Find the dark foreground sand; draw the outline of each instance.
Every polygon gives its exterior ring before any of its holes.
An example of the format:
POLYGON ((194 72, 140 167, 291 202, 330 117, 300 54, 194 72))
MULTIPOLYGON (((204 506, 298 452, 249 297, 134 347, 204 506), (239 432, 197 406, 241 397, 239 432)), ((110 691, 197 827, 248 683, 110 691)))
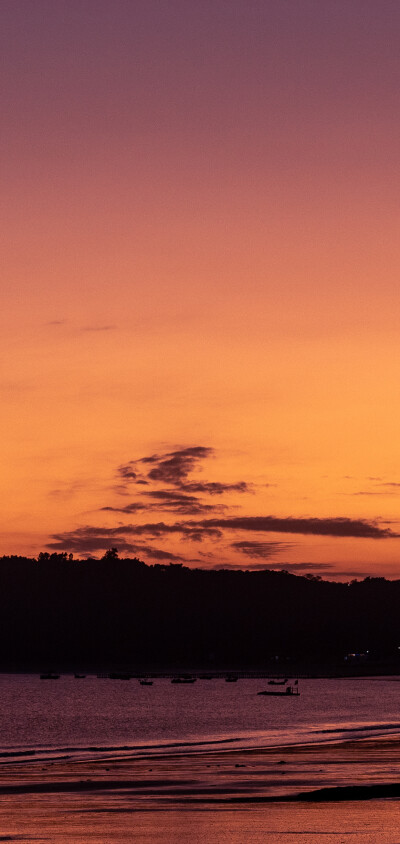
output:
POLYGON ((0 841, 79 842, 114 844, 130 841, 177 843, 202 841, 208 844, 250 842, 275 844, 323 841, 370 842, 379 840, 383 844, 400 844, 400 805, 395 798, 400 797, 400 745, 398 740, 385 739, 297 747, 233 751, 220 749, 199 753, 179 751, 173 755, 131 759, 129 753, 77 760, 69 756, 56 760, 4 760, 0 767, 0 841))

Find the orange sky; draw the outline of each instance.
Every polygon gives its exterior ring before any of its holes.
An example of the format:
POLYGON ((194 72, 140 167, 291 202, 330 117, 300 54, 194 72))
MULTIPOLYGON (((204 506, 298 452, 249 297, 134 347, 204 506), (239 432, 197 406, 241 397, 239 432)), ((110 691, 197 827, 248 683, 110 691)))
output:
POLYGON ((400 574, 398 499, 400 489, 398 316, 400 304, 398 232, 399 64, 400 5, 394 0, 340 0, 336 2, 269 0, 50 0, 3 0, 0 11, 5 80, 0 99, 2 118, 2 307, 0 313, 2 433, 0 553, 36 553, 48 546, 97 555, 112 544, 149 562, 178 559, 193 565, 269 566, 342 578, 400 574), (180 468, 186 450, 201 447, 181 475, 149 479, 144 469, 174 459, 180 468), (280 519, 278 532, 248 521, 246 529, 225 521, 256 516, 280 519), (203 528, 195 538, 177 524, 219 519, 218 536, 203 528), (246 486, 212 493, 204 482, 246 486), (121 467, 130 464, 137 479, 121 477, 121 467), (204 484, 200 493, 187 490, 192 483, 204 484), (156 454, 158 463, 136 463, 156 454), (154 531, 159 522, 175 530, 154 531))

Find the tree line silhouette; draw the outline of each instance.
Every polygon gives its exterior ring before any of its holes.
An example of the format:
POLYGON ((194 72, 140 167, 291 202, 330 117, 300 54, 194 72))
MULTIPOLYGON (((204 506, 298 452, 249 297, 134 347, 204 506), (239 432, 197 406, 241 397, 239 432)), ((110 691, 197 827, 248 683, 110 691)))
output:
POLYGON ((136 671, 190 669, 284 670, 283 665, 335 667, 365 662, 388 661, 396 665, 400 654, 400 582, 374 578, 348 583, 326 581, 312 575, 300 576, 283 571, 265 570, 256 571, 191 569, 179 564, 148 565, 137 559, 119 559, 115 549, 110 549, 102 559, 77 560, 65 553, 40 553, 37 559, 14 556, 0 557, 0 670, 36 670, 44 667, 104 670, 125 666, 136 671))

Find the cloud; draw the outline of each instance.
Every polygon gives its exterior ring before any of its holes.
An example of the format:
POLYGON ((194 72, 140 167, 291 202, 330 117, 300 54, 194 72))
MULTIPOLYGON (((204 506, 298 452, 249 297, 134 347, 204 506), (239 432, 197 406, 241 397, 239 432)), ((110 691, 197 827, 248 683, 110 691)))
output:
POLYGON ((198 498, 192 495, 188 495, 175 490, 171 490, 159 489, 160 490, 145 491, 143 494, 149 497, 157 499, 169 503, 177 504, 184 503, 182 504, 191 503, 196 504, 199 500, 198 498))
MULTIPOLYGON (((115 545, 113 533, 105 534, 94 532, 86 532, 84 528, 79 530, 67 532, 63 534, 55 534, 51 537, 51 541, 47 543, 47 547, 51 549, 71 552, 75 552, 81 554, 90 554, 107 550, 111 545, 115 545)), ((137 553, 139 546, 131 543, 120 536, 118 542, 118 549, 120 552, 137 553)))
POLYGON ((369 491, 359 491, 348 494, 354 496, 386 496, 397 495, 397 492, 393 490, 392 491, 386 490, 387 491, 379 490, 373 490, 369 491))
MULTIPOLYGON (((134 501, 123 506, 105 506, 100 508, 100 512, 106 511, 130 514, 141 511, 164 511, 176 514, 190 516, 224 512, 227 508, 223 505, 215 505, 202 503, 197 496, 183 494, 178 490, 146 490, 141 493, 145 498, 140 501, 134 501)), ((126 494, 126 487, 115 489, 121 494, 126 494)))
POLYGON ((390 481, 385 481, 381 478, 376 476, 371 476, 366 479, 374 483, 374 488, 366 490, 356 491, 348 494, 356 496, 390 495, 394 495, 400 488, 400 482, 390 481))
MULTIPOLYGON (((230 483, 204 480, 189 480, 189 474, 195 470, 201 461, 213 455, 214 451, 211 447, 199 446, 179 449, 162 454, 154 454, 126 462, 118 467, 117 472, 119 477, 127 484, 131 481, 135 481, 137 485, 144 485, 153 486, 155 498, 157 485, 161 483, 171 485, 175 490, 168 490, 164 497, 166 502, 169 494, 172 503, 172 495, 174 491, 183 495, 199 495, 220 496, 226 493, 254 493, 254 485, 245 481, 230 483)), ((205 512, 212 509, 211 505, 204 505, 197 500, 197 508, 191 512, 205 512)), ((189 504, 189 498, 185 503, 182 497, 181 505, 189 504)), ((191 503, 196 504, 194 497, 191 503)), ((160 493, 159 500, 164 496, 160 493)))
POLYGON ((118 475, 126 481, 132 481, 137 479, 137 473, 134 469, 134 461, 129 461, 128 463, 120 465, 117 470, 118 475))
POLYGON ((100 512, 105 511, 122 513, 129 514, 135 513, 146 509, 146 505, 139 502, 132 502, 123 507, 103 506, 105 507, 100 508, 100 512))
POLYGON ((195 542, 201 542, 207 539, 212 540, 216 540, 222 538, 222 531, 216 529, 206 528, 202 528, 200 527, 196 529, 190 529, 186 528, 182 531, 184 539, 195 542))
MULTIPOLYGON (((120 550, 130 551, 135 550, 140 546, 133 545, 130 537, 163 538, 178 534, 184 539, 193 542, 201 542, 206 539, 215 541, 222 538, 225 531, 235 530, 325 536, 381 539, 399 536, 387 528, 362 520, 355 520, 344 518, 318 519, 309 519, 279 518, 270 516, 258 517, 245 517, 204 519, 200 521, 188 520, 168 524, 163 522, 121 525, 110 527, 85 526, 72 531, 53 535, 48 547, 71 551, 94 551, 103 549, 118 543, 120 550)), ((272 554, 282 550, 282 544, 241 542, 232 547, 253 558, 268 559, 272 554)))
MULTIPOLYGON (((116 330, 117 326, 112 324, 104 324, 102 325, 89 325, 83 326, 77 329, 79 331, 83 333, 92 332, 106 332, 116 330)), ((51 320, 45 323, 46 326, 63 326, 68 324, 69 320, 65 318, 57 319, 51 320)))
MULTIPOLYGON (((114 487, 114 497, 100 508, 99 513, 116 514, 114 526, 107 517, 108 526, 86 525, 52 536, 48 547, 60 550, 75 551, 83 555, 103 551, 115 545, 121 553, 152 556, 156 559, 183 560, 188 563, 196 562, 203 553, 196 548, 192 558, 187 552, 188 543, 203 544, 208 566, 220 565, 226 555, 228 565, 236 566, 235 555, 240 554, 246 567, 258 567, 268 562, 268 567, 297 571, 313 571, 312 564, 288 563, 274 563, 275 557, 292 548, 289 536, 321 536, 337 538, 382 539, 397 537, 393 523, 384 521, 338 517, 325 518, 264 515, 260 516, 236 515, 240 510, 219 502, 225 493, 243 494, 256 492, 261 487, 242 480, 232 483, 191 478, 190 473, 198 468, 202 461, 214 455, 214 449, 204 446, 190 446, 126 461, 117 467, 118 485, 114 487), (185 551, 183 558, 176 556, 178 542, 185 551), (265 534, 286 534, 282 538, 265 534)), ((352 493, 361 495, 372 494, 383 495, 396 494, 397 482, 383 482, 371 492, 352 493)), ((323 570, 324 564, 315 564, 315 570, 323 570)), ((61 488, 52 494, 61 498, 61 488)))
POLYGON ((80 329, 83 332, 106 332, 114 330, 116 330, 117 326, 110 324, 105 324, 107 325, 93 326, 85 326, 80 329))
POLYGON ((153 546, 146 546, 142 545, 144 546, 140 546, 141 551, 140 552, 146 555, 158 560, 173 561, 181 561, 182 557, 174 554, 170 552, 165 551, 161 549, 154 548, 153 546))
POLYGON ((324 570, 330 570, 334 568, 332 564, 328 563, 301 562, 299 563, 286 563, 278 564, 280 563, 273 564, 273 568, 275 568, 284 571, 288 571, 292 573, 317 571, 324 570))
POLYGON ((154 504, 149 505, 154 509, 165 510, 184 515, 189 515, 202 514, 214 512, 223 512, 226 508, 222 505, 203 504, 196 495, 188 495, 176 490, 152 490, 142 493, 150 498, 154 499, 154 504))
POLYGON ((291 546, 285 543, 270 541, 265 542, 251 541, 239 541, 237 542, 231 543, 231 547, 250 557, 255 558, 267 559, 282 551, 286 550, 291 546))
POLYGON ((140 460, 141 463, 153 465, 147 476, 150 480, 178 485, 186 479, 198 462, 213 454, 213 449, 201 446, 195 446, 170 452, 163 456, 153 455, 140 460))
POLYGON ((381 539, 399 536, 388 528, 383 528, 374 522, 360 519, 352 519, 343 517, 322 519, 318 518, 280 518, 270 515, 254 517, 247 516, 239 517, 203 520, 199 522, 192 522, 193 527, 212 528, 223 530, 228 529, 250 531, 341 537, 368 538, 381 539))
POLYGON ((217 539, 221 538, 223 534, 221 530, 217 528, 206 526, 198 526, 190 522, 177 522, 170 524, 163 522, 158 522, 154 523, 148 523, 140 525, 135 525, 121 526, 115 529, 120 532, 137 535, 152 536, 156 537, 167 536, 171 534, 181 534, 184 539, 199 542, 206 538, 211 539, 217 539))
POLYGON ((179 485, 181 489, 187 492, 202 493, 213 495, 220 495, 226 492, 237 492, 241 493, 252 492, 253 490, 251 485, 243 481, 235 483, 207 482, 190 482, 179 485))
POLYGON ((81 554, 89 554, 101 551, 106 551, 111 545, 116 547, 120 553, 132 553, 136 555, 141 555, 159 560, 181 561, 182 557, 149 544, 128 542, 124 537, 117 536, 118 530, 112 529, 101 529, 88 527, 84 527, 70 532, 66 534, 55 534, 52 538, 53 541, 47 544, 47 547, 52 549, 74 551, 81 554))
POLYGON ((192 527, 190 523, 181 522, 170 524, 163 522, 154 522, 156 523, 118 525, 114 527, 107 527, 86 525, 71 531, 53 534, 47 547, 70 551, 94 551, 108 547, 112 544, 117 544, 120 550, 133 550, 144 546, 135 546, 125 537, 142 537, 161 538, 171 535, 178 534, 187 540, 199 542, 205 538, 212 539, 221 538, 223 532, 218 529, 210 527, 192 527))
POLYGON ((70 499, 84 488, 85 484, 82 482, 74 482, 72 483, 67 483, 62 486, 49 491, 48 494, 49 497, 60 501, 64 500, 66 501, 70 499))

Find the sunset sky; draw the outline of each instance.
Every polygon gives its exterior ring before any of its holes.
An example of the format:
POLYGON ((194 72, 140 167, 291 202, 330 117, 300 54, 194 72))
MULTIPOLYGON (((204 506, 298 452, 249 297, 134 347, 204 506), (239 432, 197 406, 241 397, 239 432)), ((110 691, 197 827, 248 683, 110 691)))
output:
POLYGON ((399 285, 400 3, 395 0, 1 0, 0 29, 2 63, 1 108, 1 440, 2 444, 0 553, 36 554, 46 548, 100 557, 110 545, 150 562, 183 562, 188 565, 284 569, 342 579, 372 575, 400 577, 400 418, 399 285))

